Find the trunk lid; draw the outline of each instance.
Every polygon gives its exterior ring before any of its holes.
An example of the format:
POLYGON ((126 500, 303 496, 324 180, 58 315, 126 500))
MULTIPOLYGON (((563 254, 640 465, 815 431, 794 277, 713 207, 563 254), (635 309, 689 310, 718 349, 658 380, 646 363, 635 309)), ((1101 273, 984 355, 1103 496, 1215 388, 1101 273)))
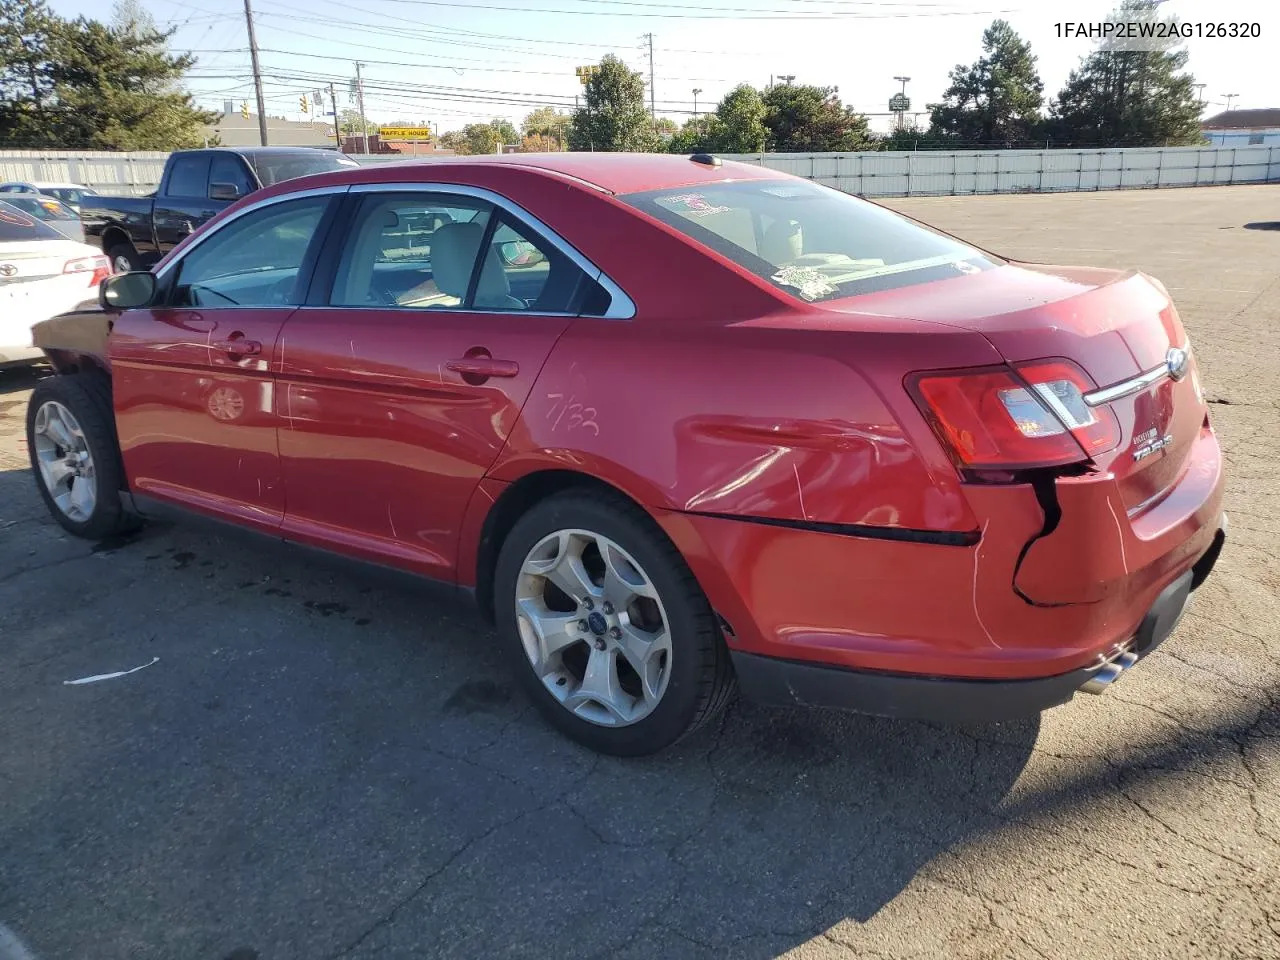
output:
MULTIPOLYGON (((1187 348, 1187 338, 1168 294, 1143 274, 1102 269, 1010 264, 988 271, 822 304, 836 311, 946 324, 983 334, 1010 364, 1057 358, 1069 359, 1086 373, 1099 390, 1121 384, 1168 364, 1170 348, 1187 348)), ((1115 415, 1122 435, 1118 447, 1093 457, 1098 467, 1115 475, 1125 507, 1132 516, 1157 503, 1183 473, 1206 414, 1192 358, 1178 380, 1168 376, 1096 407, 1095 416, 1115 415)))

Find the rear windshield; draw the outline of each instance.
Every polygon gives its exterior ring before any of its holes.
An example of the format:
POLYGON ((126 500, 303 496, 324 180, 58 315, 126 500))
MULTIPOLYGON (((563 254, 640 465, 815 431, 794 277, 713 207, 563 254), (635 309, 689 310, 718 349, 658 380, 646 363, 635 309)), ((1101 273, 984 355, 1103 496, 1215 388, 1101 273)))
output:
POLYGON ((826 187, 798 179, 725 182, 631 194, 619 198, 682 232, 795 297, 812 303, 990 270, 1002 261, 875 205, 826 187))
POLYGON ((0 242, 13 242, 47 240, 64 240, 63 235, 39 220, 23 212, 6 202, 0 201, 0 242))
POLYGON ((309 175, 340 170, 358 166, 357 163, 335 152, 331 153, 318 152, 293 154, 285 153, 255 154, 248 157, 264 187, 270 186, 280 182, 309 175))

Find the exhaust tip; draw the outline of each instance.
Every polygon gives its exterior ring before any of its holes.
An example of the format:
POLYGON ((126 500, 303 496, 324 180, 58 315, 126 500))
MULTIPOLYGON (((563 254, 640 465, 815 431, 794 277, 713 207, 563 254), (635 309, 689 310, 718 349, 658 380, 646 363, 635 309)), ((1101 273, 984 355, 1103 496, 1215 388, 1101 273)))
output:
POLYGON ((1126 651, 1119 654, 1111 660, 1101 666, 1097 672, 1079 688, 1080 692, 1098 695, 1102 694, 1139 660, 1138 655, 1130 651, 1126 651))

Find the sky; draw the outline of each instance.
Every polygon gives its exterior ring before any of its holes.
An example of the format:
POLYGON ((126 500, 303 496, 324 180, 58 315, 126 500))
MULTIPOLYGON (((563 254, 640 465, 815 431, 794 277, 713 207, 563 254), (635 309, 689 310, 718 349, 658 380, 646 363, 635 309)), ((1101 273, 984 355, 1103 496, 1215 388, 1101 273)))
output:
MULTIPOLYGON (((252 0, 268 114, 303 120, 298 97, 336 84, 339 110, 352 105, 349 89, 357 59, 363 63, 366 114, 373 121, 411 120, 436 124, 441 132, 500 116, 517 123, 539 105, 570 109, 581 88, 573 70, 613 52, 649 79, 651 34, 656 113, 680 121, 710 108, 738 82, 764 87, 775 77, 794 75, 795 82, 837 87, 842 101, 871 116, 872 129, 888 130, 887 100, 903 86, 893 78, 905 75, 913 112, 940 98, 956 63, 970 63, 981 54, 981 31, 999 16, 1032 45, 1047 96, 1055 94, 1091 43, 1059 36, 1058 23, 1101 21, 1114 5, 1112 0, 885 0, 456 0, 252 0)), ((1162 10, 1190 23, 1232 21, 1260 23, 1261 38, 1187 40, 1191 70, 1203 87, 1207 116, 1224 108, 1231 93, 1233 108, 1280 107, 1275 67, 1280 48, 1280 5, 1270 0, 1166 0, 1162 10)), ((170 48, 199 58, 187 82, 199 104, 219 110, 225 100, 254 102, 243 0, 140 0, 162 27, 177 27, 170 48)), ((58 14, 104 17, 105 0, 51 0, 58 14)))

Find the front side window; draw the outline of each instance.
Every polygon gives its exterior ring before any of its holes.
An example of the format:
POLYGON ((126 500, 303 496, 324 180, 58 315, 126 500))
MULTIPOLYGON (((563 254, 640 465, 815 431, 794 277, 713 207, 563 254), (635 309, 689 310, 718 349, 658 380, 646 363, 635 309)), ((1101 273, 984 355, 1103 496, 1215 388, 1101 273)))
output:
POLYGON ((178 156, 173 159, 166 191, 168 196, 180 198, 202 198, 206 197, 209 166, 209 155, 196 155, 194 156, 178 156))
POLYGON ((823 301, 987 270, 999 265, 1000 260, 873 204, 829 188, 801 180, 758 180, 714 183, 633 194, 619 198, 680 231, 793 296, 808 302, 823 301))
POLYGON ((220 183, 235 186, 242 197, 254 192, 255 188, 251 180, 243 162, 238 156, 227 154, 217 154, 212 157, 209 177, 210 193, 212 193, 212 185, 220 183))
POLYGON ((330 199, 320 196, 280 202, 247 213, 218 230, 189 252, 177 266, 177 278, 171 301, 177 306, 220 307, 262 307, 298 305, 306 292, 301 289, 300 272, 330 199))

